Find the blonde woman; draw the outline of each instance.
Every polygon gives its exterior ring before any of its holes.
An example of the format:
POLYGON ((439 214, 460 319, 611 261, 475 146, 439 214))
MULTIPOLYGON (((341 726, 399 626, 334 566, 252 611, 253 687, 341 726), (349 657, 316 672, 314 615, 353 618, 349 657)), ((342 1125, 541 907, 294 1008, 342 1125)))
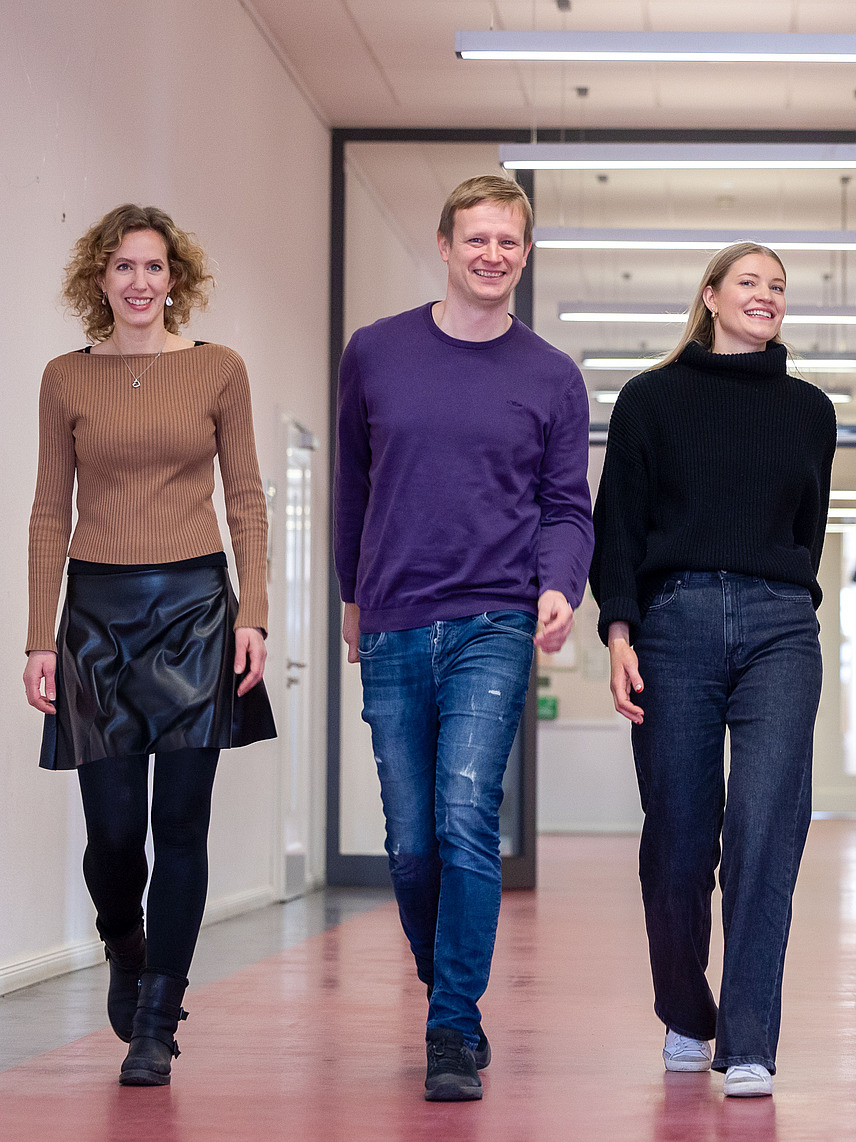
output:
POLYGON ((49 769, 77 769, 88 831, 83 870, 110 965, 108 1012, 115 1033, 130 1045, 119 1080, 126 1085, 166 1085, 177 1048, 174 1038, 207 892, 207 839, 211 794, 220 749, 276 735, 263 683, 267 613, 265 574, 266 514, 254 443, 248 381, 241 357, 225 347, 186 339, 179 333, 194 307, 205 305, 210 280, 201 248, 159 208, 123 205, 111 211, 79 240, 65 275, 65 300, 83 323, 91 344, 48 363, 41 386, 38 478, 30 528, 30 620, 24 681, 28 702, 46 716, 40 765, 49 769), (231 589, 212 499, 215 455, 219 461, 240 588, 239 606, 231 589), (148 772, 150 754, 156 755, 151 820, 155 854, 144 929, 141 902, 147 880, 148 772), (54 638, 57 605, 67 556, 67 590, 58 636, 54 638), (79 517, 70 544, 74 479, 79 517))
POLYGON ((633 749, 645 818, 640 851, 640 872, 658 1017, 666 1024, 665 1066, 676 1071, 724 1070, 726 1096, 771 1095, 780 1019, 782 974, 795 883, 810 817, 812 737, 822 678, 816 610, 822 595, 816 578, 823 543, 836 430, 832 404, 817 387, 789 375, 779 332, 785 309, 786 270, 773 250, 745 242, 719 252, 709 264, 689 314, 685 337, 664 362, 626 383, 614 409, 595 514, 596 548, 590 579, 600 610, 600 633, 610 650, 612 691, 616 709, 632 722, 633 749), (725 953, 718 1010, 706 979, 714 876, 720 858, 725 953), (726 799, 723 755, 726 726, 730 735, 730 772, 726 799))

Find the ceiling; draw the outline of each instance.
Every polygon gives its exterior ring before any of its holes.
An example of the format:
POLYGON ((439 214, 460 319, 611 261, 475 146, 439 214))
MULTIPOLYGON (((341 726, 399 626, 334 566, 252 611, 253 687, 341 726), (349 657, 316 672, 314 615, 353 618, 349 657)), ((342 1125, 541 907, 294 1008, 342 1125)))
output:
MULTIPOLYGON (((718 0, 715 5, 684 0, 572 0, 570 12, 561 13, 555 0, 397 0, 239 0, 258 23, 324 122, 333 127, 442 128, 510 128, 578 132, 603 128, 650 130, 856 130, 856 69, 853 65, 534 63, 463 62, 454 57, 454 34, 457 29, 771 32, 856 33, 856 0, 718 0)), ((838 229, 856 219, 856 182, 841 184, 842 172, 538 172, 535 177, 536 226, 745 229, 838 229)), ((535 256, 535 327, 540 334, 579 360, 584 350, 668 349, 678 337, 674 326, 573 325, 557 320, 558 301, 689 302, 708 257, 700 253, 540 251, 535 256)), ((369 188, 408 247, 442 281, 434 237, 439 206, 452 187, 472 174, 499 170, 496 145, 476 144, 350 142, 347 149, 347 170, 369 188)), ((856 304, 856 263, 848 267, 840 255, 793 253, 786 255, 789 305, 856 304)), ((795 350, 856 350, 856 330, 798 326, 785 332, 795 350)), ((631 374, 586 374, 589 389, 616 388, 631 374)), ((814 378, 830 389, 856 388, 856 374, 814 378)), ((837 409, 840 420, 856 423, 856 400, 837 409)), ((592 420, 605 421, 610 409, 592 401, 592 420)))
POLYGON ((255 11, 330 126, 451 127, 532 127, 795 128, 853 129, 856 115, 856 74, 852 65, 731 65, 571 63, 521 64, 463 62, 454 57, 455 30, 567 30, 856 33, 856 1, 845 0, 715 0, 571 0, 571 12, 560 12, 555 0, 308 0, 254 0, 243 5, 255 11), (589 88, 585 100, 575 94, 580 85, 589 88))

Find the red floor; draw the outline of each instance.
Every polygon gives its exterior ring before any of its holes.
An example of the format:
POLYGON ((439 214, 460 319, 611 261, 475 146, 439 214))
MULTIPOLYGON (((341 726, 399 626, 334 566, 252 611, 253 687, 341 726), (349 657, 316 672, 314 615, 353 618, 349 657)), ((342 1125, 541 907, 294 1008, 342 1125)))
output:
POLYGON ((665 1075, 660 1058, 662 1031, 653 1014, 632 837, 548 838, 542 843, 539 892, 505 894, 491 988, 481 1006, 494 1051, 481 1104, 428 1104, 423 1101, 425 998, 404 945, 394 907, 387 904, 187 996, 191 1020, 180 1028, 181 1057, 174 1065, 172 1087, 157 1089, 122 1088, 115 1082, 124 1048, 106 1029, 0 1075, 0 1141, 39 1139, 51 1142, 266 1142, 279 1139, 333 1142, 577 1142, 699 1142, 856 1140, 856 821, 813 824, 796 906, 786 979, 783 1029, 774 1099, 722 1100, 722 1075, 665 1075))

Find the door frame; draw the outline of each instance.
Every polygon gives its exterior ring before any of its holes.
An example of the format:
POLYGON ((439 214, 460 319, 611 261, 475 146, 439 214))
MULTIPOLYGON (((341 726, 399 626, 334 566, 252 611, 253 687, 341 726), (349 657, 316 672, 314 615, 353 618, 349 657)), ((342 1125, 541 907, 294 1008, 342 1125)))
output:
MULTIPOLYGON (((344 347, 345 312, 346 200, 345 160, 347 142, 432 143, 530 143, 534 132, 520 128, 498 129, 438 128, 416 129, 345 127, 331 129, 330 204, 329 391, 330 487, 332 491, 335 461, 338 366, 344 347)), ((330 885, 383 886, 390 884, 386 855, 341 853, 340 847, 340 709, 341 703, 340 600, 331 544, 329 557, 328 646, 326 876, 330 885)), ((537 142, 619 142, 656 143, 668 142, 751 143, 856 143, 856 132, 835 130, 714 130, 591 128, 583 130, 546 129, 537 131, 537 142)), ((502 858, 503 888, 533 888, 536 884, 537 701, 534 669, 521 724, 522 767, 519 852, 502 858)), ((534 248, 515 294, 515 313, 525 324, 532 325, 534 248)), ((535 207, 533 171, 518 171, 517 177, 535 207)), ((606 424, 591 424, 591 443, 605 443, 606 424)))

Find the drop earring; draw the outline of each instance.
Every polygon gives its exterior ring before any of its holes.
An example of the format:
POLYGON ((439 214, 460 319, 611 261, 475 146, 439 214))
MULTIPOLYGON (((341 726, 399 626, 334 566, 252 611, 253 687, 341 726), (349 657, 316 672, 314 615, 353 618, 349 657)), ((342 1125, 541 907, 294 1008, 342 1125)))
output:
POLYGON ((101 305, 107 307, 107 298, 106 291, 102 290, 101 305))
POLYGON ((173 307, 174 303, 170 295, 168 294, 165 300, 165 305, 168 307, 173 307))

